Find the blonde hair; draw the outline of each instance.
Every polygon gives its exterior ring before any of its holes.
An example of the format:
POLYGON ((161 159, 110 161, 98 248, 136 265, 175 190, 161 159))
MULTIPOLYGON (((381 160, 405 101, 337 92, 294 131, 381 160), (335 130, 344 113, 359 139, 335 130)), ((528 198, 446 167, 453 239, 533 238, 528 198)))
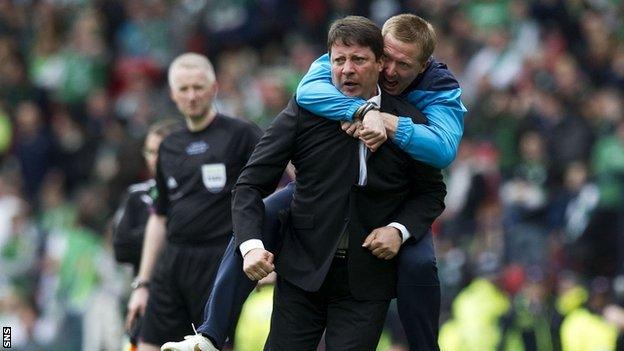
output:
POLYGON ((411 14, 401 14, 389 18, 384 24, 382 28, 382 35, 385 37, 388 33, 398 40, 405 43, 411 43, 419 45, 421 49, 421 53, 420 57, 416 58, 419 62, 424 64, 434 52, 436 45, 436 37, 435 30, 431 24, 419 16, 411 14))
POLYGON ((176 69, 181 68, 189 68, 191 69, 196 68, 204 71, 209 82, 211 83, 215 81, 215 74, 213 66, 207 57, 203 55, 195 53, 185 53, 175 58, 169 67, 168 72, 168 82, 170 87, 173 87, 173 73, 176 69))

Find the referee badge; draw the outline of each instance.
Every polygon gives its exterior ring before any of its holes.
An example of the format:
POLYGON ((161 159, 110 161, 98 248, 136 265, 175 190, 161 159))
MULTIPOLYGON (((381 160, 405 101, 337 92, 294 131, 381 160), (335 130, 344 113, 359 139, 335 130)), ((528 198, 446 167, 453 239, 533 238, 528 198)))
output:
POLYGON ((226 183, 227 176, 226 175, 226 167, 222 162, 217 164, 207 164, 201 166, 202 175, 202 179, 204 184, 208 191, 215 193, 222 191, 226 183))

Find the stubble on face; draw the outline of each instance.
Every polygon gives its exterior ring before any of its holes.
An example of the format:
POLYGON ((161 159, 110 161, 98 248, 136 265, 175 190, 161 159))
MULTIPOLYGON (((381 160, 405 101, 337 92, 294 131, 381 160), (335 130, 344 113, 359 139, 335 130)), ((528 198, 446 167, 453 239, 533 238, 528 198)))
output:
POLYGON ((374 54, 370 48, 357 45, 358 44, 346 45, 343 43, 335 43, 331 49, 330 58, 332 69, 332 81, 337 88, 347 96, 358 96, 367 99, 375 95, 376 91, 377 83, 382 67, 382 63, 381 58, 376 59, 374 54))
POLYGON ((175 102, 178 109, 185 117, 195 123, 200 122, 204 119, 209 117, 209 112, 211 111, 216 87, 216 83, 209 80, 205 72, 198 68, 193 68, 179 67, 173 73, 173 85, 171 88, 171 99, 175 102))
POLYGON ((408 87, 425 68, 425 64, 419 61, 420 53, 420 49, 417 44, 403 42, 397 39, 391 34, 386 34, 384 38, 384 66, 380 81, 385 91, 392 95, 399 95, 408 87))

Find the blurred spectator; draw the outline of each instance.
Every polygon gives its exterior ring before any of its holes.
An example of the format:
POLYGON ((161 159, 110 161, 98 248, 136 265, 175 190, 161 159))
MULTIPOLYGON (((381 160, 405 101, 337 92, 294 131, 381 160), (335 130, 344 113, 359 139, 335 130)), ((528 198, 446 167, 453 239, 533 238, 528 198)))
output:
POLYGON ((66 45, 62 48, 60 53, 63 64, 61 71, 60 84, 55 92, 59 101, 69 104, 76 104, 82 102, 93 90, 104 86, 106 79, 107 50, 102 37, 102 25, 97 13, 90 9, 79 12, 67 36, 66 45))
POLYGON ((508 312, 510 305, 509 299, 491 280, 483 278, 477 278, 459 293, 453 303, 452 310, 452 318, 443 324, 439 335, 440 350, 445 351, 461 350, 472 351, 495 350, 502 337, 498 324, 501 317, 508 312))
POLYGON ((589 237, 585 240, 580 240, 586 231, 591 221, 600 198, 600 194, 596 185, 590 181, 587 166, 583 163, 578 162, 570 164, 566 171, 563 189, 555 194, 551 200, 549 213, 552 228, 561 234, 561 238, 565 246, 568 259, 567 266, 578 268, 582 261, 591 261, 591 248, 596 246, 594 238, 589 237))
POLYGON ((171 33, 168 27, 170 5, 165 1, 161 0, 151 1, 139 0, 126 3, 126 13, 128 17, 118 29, 116 36, 117 46, 119 50, 118 55, 124 58, 142 58, 151 60, 150 64, 154 64, 161 69, 166 67, 172 58, 171 51, 171 33))
POLYGON ((487 140, 494 144, 500 155, 497 160, 498 164, 493 167, 499 167, 501 172, 504 177, 510 177, 513 167, 518 163, 518 140, 520 132, 520 126, 523 121, 524 113, 520 98, 514 95, 511 90, 496 90, 484 94, 482 101, 479 105, 472 110, 470 123, 467 122, 465 132, 467 138, 473 138, 479 140, 487 140))
POLYGON ((97 89, 90 94, 87 98, 85 110, 85 115, 84 122, 87 136, 94 139, 99 143, 103 137, 105 130, 112 121, 114 116, 113 115, 110 108, 111 102, 107 92, 103 89, 97 89))
MULTIPOLYGON (((5 58, 1 58, 0 71, 0 98, 3 102, 3 104, 9 111, 13 111, 23 100, 31 101, 36 104, 42 109, 48 108, 48 99, 45 92, 32 84, 28 78, 27 69, 21 56, 15 52, 11 52, 12 46, 11 42, 5 42, 10 53, 5 58)), ((0 45, 2 45, 2 39, 0 36, 0 45)))
POLYGON ((35 15, 38 19, 34 28, 33 38, 29 54, 29 63, 30 77, 32 81, 37 87, 49 90, 55 90, 60 86, 63 72, 64 62, 60 53, 61 45, 61 13, 52 3, 46 2, 40 2, 34 10, 35 15))
POLYGON ((554 308, 551 321, 551 333, 553 336, 553 343, 555 350, 562 350, 560 336, 561 332, 561 326, 564 319, 572 312, 578 309, 587 302, 588 295, 588 291, 580 282, 576 274, 569 271, 565 271, 560 273, 556 282, 555 287, 556 297, 554 303, 554 308))
POLYGON ((11 144, 13 136, 13 129, 12 122, 7 112, 4 110, 2 105, 0 103, 0 162, 1 164, 9 152, 9 148, 11 144))
POLYGON ((502 184, 501 191, 501 201, 503 205, 503 222, 505 230, 506 245, 505 250, 507 261, 522 264, 526 266, 535 265, 544 265, 546 257, 548 239, 546 209, 549 197, 547 184, 548 173, 548 155, 546 150, 545 141, 539 133, 528 132, 520 137, 520 154, 521 160, 514 170, 514 177, 502 184))
POLYGON ((44 231, 51 232, 69 227, 75 223, 77 214, 75 204, 70 203, 67 197, 66 182, 64 174, 61 170, 56 169, 47 173, 42 186, 40 194, 39 224, 44 231))
POLYGON ((250 120, 254 122, 263 129, 266 129, 272 121, 287 104, 290 96, 286 90, 283 78, 281 78, 278 70, 268 70, 261 73, 256 77, 254 87, 258 96, 258 100, 252 112, 248 114, 250 120))
POLYGON ((614 50, 607 76, 607 84, 622 91, 624 88, 624 44, 619 43, 615 50, 614 50))
POLYGON ((614 133, 601 137, 595 145, 592 151, 592 164, 601 193, 601 207, 616 209, 620 207, 624 198, 624 132, 624 118, 619 119, 621 120, 616 121, 614 133))
POLYGON ((124 80, 120 89, 114 103, 115 115, 125 122, 126 130, 132 135, 137 137, 145 134, 148 126, 152 121, 153 116, 159 115, 159 109, 163 106, 153 103, 161 98, 164 100, 165 96, 159 96, 158 91, 154 88, 154 84, 158 77, 158 72, 152 63, 135 60, 128 60, 119 62, 117 75, 124 80))
POLYGON ((487 39, 487 45, 480 50, 471 58, 466 67, 462 79, 462 88, 464 92, 463 97, 468 104, 474 103, 476 99, 480 98, 481 94, 492 88, 502 90, 508 88, 517 78, 521 71, 523 60, 523 53, 512 47, 508 31, 505 27, 500 27, 488 31, 486 35, 487 39))
POLYGON ((550 73, 547 78, 551 79, 558 96, 561 100, 566 111, 579 111, 582 102, 588 95, 590 86, 585 75, 581 71, 575 58, 570 55, 560 55, 552 66, 552 77, 550 73))
POLYGON ((54 137, 56 143, 55 147, 57 151, 58 166, 63 172, 66 178, 67 188, 71 193, 77 187, 85 183, 90 177, 92 171, 95 153, 97 145, 97 139, 89 139, 83 126, 77 122, 66 107, 59 106, 53 113, 51 126, 54 137))
POLYGON ((99 189, 94 187, 85 187, 78 191, 76 197, 76 222, 50 231, 44 255, 46 270, 45 285, 53 294, 46 296, 45 305, 50 309, 45 312, 52 314, 58 329, 54 343, 61 349, 74 350, 100 349, 113 350, 118 349, 122 331, 121 315, 118 304, 122 283, 117 275, 111 252, 105 248, 102 236, 93 230, 103 230, 100 221, 106 218, 106 212, 101 210, 106 204, 99 189), (64 307, 60 312, 54 308, 57 303, 64 307), (104 337, 98 337, 102 333, 107 335, 104 337))
POLYGON ((54 142, 51 134, 44 122, 41 110, 38 105, 31 101, 25 101, 18 104, 15 116, 16 130, 15 154, 20 163, 25 189, 25 194, 30 200, 34 200, 38 194, 40 186, 45 175, 49 168, 54 164, 55 154, 54 142))
POLYGON ((554 350, 553 340, 558 335, 552 335, 550 325, 552 311, 549 305, 549 292, 541 268, 534 266, 527 270, 526 275, 522 274, 526 282, 520 282, 520 290, 516 292, 509 292, 513 295, 510 311, 501 319, 501 326, 502 338, 497 350, 528 350, 550 351, 554 350))
POLYGON ((9 236, 0 247, 0 286, 13 286, 17 293, 23 296, 27 296, 35 290, 38 274, 37 270, 40 256, 43 239, 42 233, 36 225, 30 214, 26 203, 20 202, 16 211, 11 219, 10 232, 9 236))
POLYGON ((602 260, 592 265, 594 273, 597 268, 602 274, 613 274, 621 271, 624 260, 622 246, 624 227, 622 214, 624 209, 624 119, 620 119, 616 125, 615 133, 602 138, 597 142, 593 151, 592 162, 600 195, 600 200, 594 216, 589 225, 587 236, 596 245, 587 248, 602 260))
POLYGON ((563 351, 577 351, 601 349, 606 350, 616 350, 616 346, 619 332, 617 327, 605 319, 602 314, 605 307, 612 302, 609 281, 603 277, 598 277, 591 282, 588 299, 586 304, 571 312, 565 317, 561 326, 561 343, 563 351))
POLYGON ((577 112, 568 108, 556 95, 549 92, 540 90, 536 92, 531 109, 522 128, 524 130, 532 130, 541 133, 544 139, 546 149, 544 150, 549 156, 548 172, 550 177, 549 181, 551 185, 560 186, 564 170, 569 163, 575 161, 585 161, 589 159, 589 155, 594 139, 594 135, 586 120, 582 119, 577 112))
POLYGON ((14 217, 19 214, 22 207, 22 197, 20 179, 21 179, 15 170, 7 169, 3 169, 0 173, 0 249, 7 242, 12 234, 14 217))
POLYGON ((457 159, 451 164, 447 181, 447 195, 446 199, 447 207, 441 218, 443 220, 442 233, 453 238, 461 239, 465 237, 474 235, 477 229, 478 213, 498 195, 491 190, 498 188, 497 152, 487 143, 479 144, 465 138, 459 149, 457 159))

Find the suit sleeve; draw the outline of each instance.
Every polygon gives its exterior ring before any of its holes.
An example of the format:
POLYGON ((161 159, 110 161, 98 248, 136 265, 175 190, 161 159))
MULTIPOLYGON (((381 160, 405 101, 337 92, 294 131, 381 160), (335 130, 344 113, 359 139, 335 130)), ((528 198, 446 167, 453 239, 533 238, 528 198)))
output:
POLYGON ((262 199, 270 194, 276 189, 284 170, 294 151, 297 131, 298 109, 293 97, 288 105, 274 120, 256 146, 247 164, 243 169, 233 190, 232 211, 233 226, 236 246, 238 247, 241 243, 251 239, 261 239, 261 232, 264 215, 264 205, 262 199))
POLYGON ((414 177, 411 184, 411 188, 408 196, 395 215, 393 221, 404 225, 412 237, 417 241, 421 239, 429 230, 433 222, 445 209, 444 199, 446 195, 446 188, 439 170, 430 167, 426 167, 426 172, 414 170, 414 177))

